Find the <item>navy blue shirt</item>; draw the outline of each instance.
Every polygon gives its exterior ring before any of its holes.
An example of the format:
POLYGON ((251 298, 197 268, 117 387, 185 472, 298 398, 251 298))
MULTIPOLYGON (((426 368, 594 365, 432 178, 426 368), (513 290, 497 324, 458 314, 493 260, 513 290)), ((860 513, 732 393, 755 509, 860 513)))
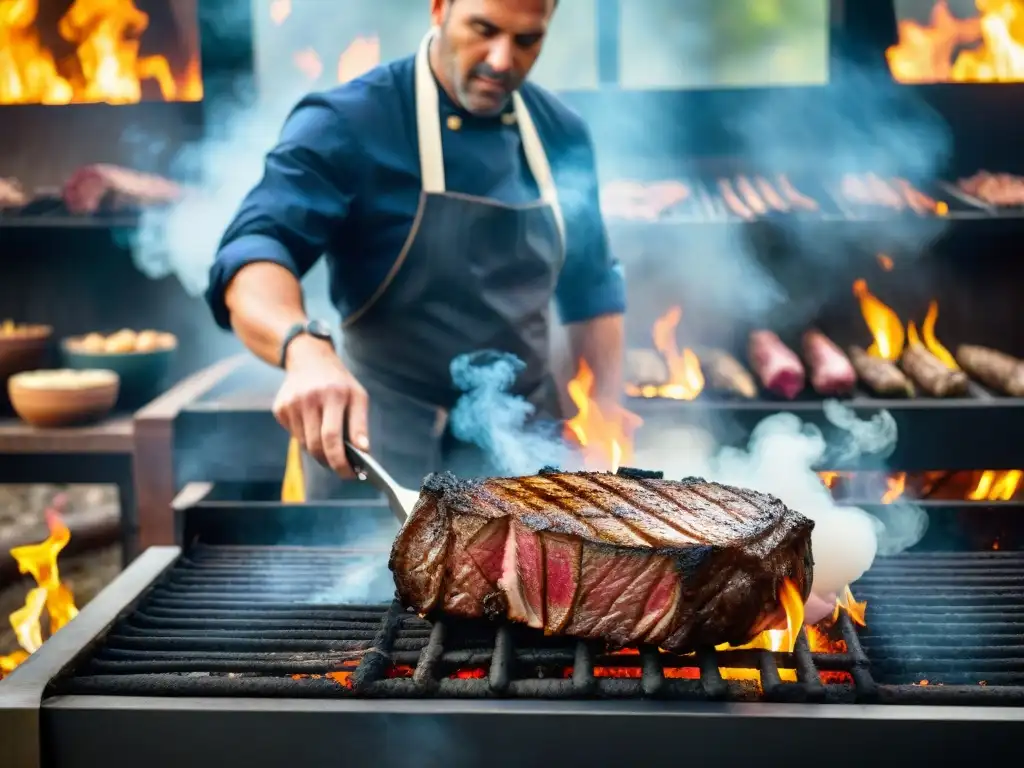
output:
MULTIPOLYGON (((422 188, 414 96, 414 56, 377 67, 362 77, 327 92, 305 96, 287 119, 277 146, 267 154, 263 179, 249 192, 225 234, 211 272, 207 298, 219 326, 230 328, 223 292, 234 275, 246 264, 261 261, 279 263, 301 278, 323 254, 328 259, 331 298, 343 318, 366 302, 384 279, 397 258, 411 228, 422 188)), ((549 159, 565 221, 566 259, 554 294, 562 322, 571 323, 625 311, 625 290, 621 270, 609 252, 606 230, 600 212, 594 151, 588 130, 578 115, 541 87, 530 83, 520 89, 549 159)), ((439 86, 440 116, 447 190, 516 204, 536 200, 539 194, 525 157, 518 127, 497 117, 478 118, 457 107, 439 86), (447 124, 450 114, 462 118, 457 131, 447 124)))

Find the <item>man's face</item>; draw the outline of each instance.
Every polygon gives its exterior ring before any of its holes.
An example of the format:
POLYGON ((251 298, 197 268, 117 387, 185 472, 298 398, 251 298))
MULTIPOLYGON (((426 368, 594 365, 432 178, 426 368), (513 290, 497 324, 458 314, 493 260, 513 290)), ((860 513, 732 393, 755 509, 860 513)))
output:
POLYGON ((432 21, 441 30, 436 42, 441 70, 438 74, 452 91, 463 108, 477 115, 496 115, 502 111, 512 94, 526 78, 539 55, 556 0, 432 0, 432 21))

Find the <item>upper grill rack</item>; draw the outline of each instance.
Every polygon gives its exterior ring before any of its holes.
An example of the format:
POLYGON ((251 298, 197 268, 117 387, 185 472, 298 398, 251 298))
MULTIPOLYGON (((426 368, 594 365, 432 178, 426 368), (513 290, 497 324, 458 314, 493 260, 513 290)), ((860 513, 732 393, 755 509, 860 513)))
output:
MULTIPOLYGON (((691 175, 673 181, 686 188, 689 194, 677 201, 658 201, 658 192, 652 192, 650 201, 635 208, 622 208, 613 203, 606 207, 608 222, 661 223, 738 223, 758 221, 816 220, 821 221, 871 221, 901 219, 910 220, 1019 218, 1024 211, 1021 206, 1001 206, 986 202, 968 193, 957 184, 941 180, 905 188, 899 180, 865 173, 849 174, 845 178, 864 188, 869 178, 884 188, 881 195, 856 196, 844 190, 843 178, 826 179, 805 173, 764 175, 724 173, 716 176, 691 175), (775 208, 771 200, 781 203, 783 209, 775 208)), ((608 185, 610 189, 621 183, 613 181, 608 185)))
POLYGON ((1001 623, 991 610, 1010 603, 1007 589, 1024 581, 1024 558, 1012 552, 960 557, 906 555, 883 563, 857 586, 870 603, 869 623, 881 622, 867 631, 864 647, 845 612, 838 625, 847 653, 813 653, 802 631, 793 654, 748 650, 718 652, 710 649, 686 658, 643 647, 635 654, 611 654, 594 644, 563 638, 547 638, 526 628, 446 621, 428 622, 402 610, 399 605, 343 605, 326 602, 360 555, 340 550, 196 547, 166 574, 135 610, 119 620, 93 654, 53 687, 55 693, 169 696, 359 697, 538 698, 649 697, 683 700, 726 701, 759 699, 770 701, 1018 704, 1024 701, 1024 650, 1020 640, 982 647, 981 635, 973 645, 964 633, 947 638, 926 620, 936 612, 904 614, 916 590, 928 590, 927 605, 934 607, 942 586, 930 590, 922 581, 961 565, 971 572, 949 610, 965 605, 986 633, 1013 625, 1024 604, 1001 623), (758 670, 761 685, 723 677, 722 670, 758 670), (969 603, 970 584, 997 589, 997 596, 969 603), (887 634, 884 627, 890 626, 914 632, 910 637, 887 634), (911 685, 923 679, 943 685, 911 685))

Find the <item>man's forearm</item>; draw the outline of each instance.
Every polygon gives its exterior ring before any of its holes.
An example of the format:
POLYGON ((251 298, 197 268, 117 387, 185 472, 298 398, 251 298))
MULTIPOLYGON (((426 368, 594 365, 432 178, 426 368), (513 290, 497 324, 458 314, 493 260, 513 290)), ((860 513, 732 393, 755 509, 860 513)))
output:
POLYGON ((591 398, 599 402, 620 402, 623 390, 624 325, 623 314, 598 316, 588 321, 568 326, 572 354, 574 360, 584 359, 594 374, 594 387, 591 398))
MULTIPOLYGON (((278 366, 282 342, 289 329, 296 323, 306 320, 301 284, 294 274, 280 265, 270 262, 259 262, 244 266, 230 282, 225 293, 225 303, 228 308, 232 327, 247 348, 267 363, 278 366)), ((300 337, 292 346, 300 345, 306 337, 300 337)), ((321 341, 310 339, 315 343, 325 346, 321 341)))

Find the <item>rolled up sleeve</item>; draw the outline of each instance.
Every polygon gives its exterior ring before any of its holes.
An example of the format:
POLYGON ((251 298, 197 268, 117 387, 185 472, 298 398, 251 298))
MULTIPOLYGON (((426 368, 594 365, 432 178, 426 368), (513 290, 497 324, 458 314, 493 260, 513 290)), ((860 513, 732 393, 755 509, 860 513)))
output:
POLYGON ((556 289, 556 302, 562 322, 567 324, 584 322, 603 315, 624 313, 626 306, 625 282, 621 265, 611 254, 605 225, 601 214, 595 155, 589 136, 584 135, 584 139, 563 157, 555 174, 559 184, 559 197, 565 221, 566 258, 556 289))
POLYGON ((285 123, 279 142, 267 155, 262 178, 246 196, 223 237, 211 269, 206 298, 216 321, 222 328, 230 329, 230 318, 224 299, 226 289, 236 274, 246 265, 258 262, 271 262, 281 265, 300 278, 316 263, 351 208, 356 186, 358 154, 338 112, 317 95, 306 98, 295 108, 285 123))

